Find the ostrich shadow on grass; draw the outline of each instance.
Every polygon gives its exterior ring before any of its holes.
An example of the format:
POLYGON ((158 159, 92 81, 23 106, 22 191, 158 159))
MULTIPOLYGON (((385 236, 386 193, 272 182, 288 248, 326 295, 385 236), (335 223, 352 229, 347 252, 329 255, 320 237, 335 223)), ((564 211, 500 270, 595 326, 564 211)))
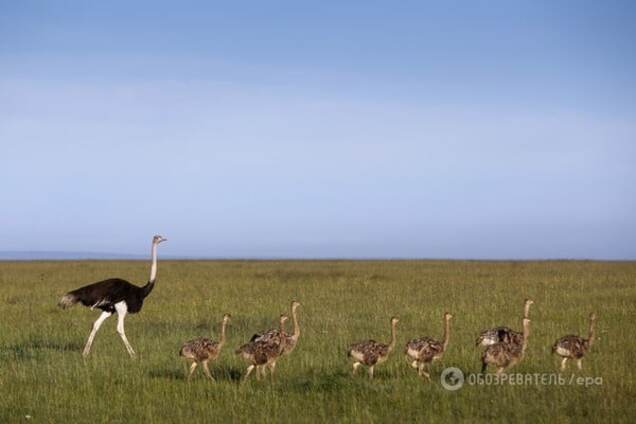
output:
POLYGON ((360 373, 354 376, 349 369, 343 369, 339 370, 324 370, 294 375, 286 379, 281 371, 280 380, 285 379, 285 384, 276 388, 282 392, 290 392, 304 393, 308 392, 317 393, 337 393, 353 388, 366 392, 389 393, 394 390, 394 383, 400 378, 387 371, 381 370, 375 374, 374 379, 369 379, 367 373, 360 373))
MULTIPOLYGON (((225 365, 217 365, 210 363, 209 365, 210 371, 214 379, 218 381, 230 381, 239 382, 242 376, 243 370, 238 368, 225 365)), ((148 375, 152 378, 187 381, 188 371, 190 363, 184 362, 181 367, 175 368, 156 370, 151 370, 148 375)), ((208 380, 203 371, 202 366, 198 366, 191 379, 192 381, 202 379, 208 380)))
POLYGON ((37 358, 44 351, 55 351, 60 352, 79 351, 82 347, 78 342, 63 342, 55 340, 49 340, 37 338, 28 340, 22 343, 19 343, 8 346, 0 346, 0 358, 9 358, 15 360, 27 360, 37 358))
POLYGON ((300 393, 338 393, 352 386, 360 388, 365 391, 387 392, 391 390, 391 382, 384 376, 379 376, 373 380, 369 380, 366 376, 357 376, 353 377, 350 372, 343 370, 334 370, 332 371, 324 370, 320 372, 312 372, 290 376, 286 378, 281 371, 279 378, 284 381, 284 385, 278 385, 277 388, 281 393, 293 392, 300 393))
MULTIPOLYGON (((255 381, 252 377, 249 384, 259 387, 273 383, 275 388, 282 393, 294 392, 299 393, 337 393, 354 384, 364 390, 378 392, 389 392, 393 389, 392 378, 387 375, 377 375, 375 379, 369 380, 366 375, 362 375, 353 377, 350 372, 344 370, 340 371, 288 375, 283 369, 277 369, 276 378, 273 382, 267 378, 262 381, 255 381)), ((217 382, 221 381, 241 383, 244 373, 244 369, 225 365, 214 366, 210 364, 210 371, 217 382)), ((186 365, 185 367, 150 371, 149 376, 154 378, 188 382, 187 376, 188 372, 186 365)), ((191 382, 200 381, 209 381, 199 366, 192 377, 191 382)))

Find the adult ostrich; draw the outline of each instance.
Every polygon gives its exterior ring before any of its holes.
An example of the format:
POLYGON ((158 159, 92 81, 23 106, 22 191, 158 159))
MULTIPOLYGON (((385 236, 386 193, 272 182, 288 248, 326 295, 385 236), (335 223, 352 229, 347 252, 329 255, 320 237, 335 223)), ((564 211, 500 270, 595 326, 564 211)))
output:
POLYGON ((87 357, 96 334, 100 327, 106 319, 116 312, 118 317, 117 331, 123 341, 130 356, 134 357, 135 353, 125 334, 124 327, 124 320, 127 313, 138 313, 141 309, 145 298, 151 293, 155 285, 157 270, 157 246, 168 239, 156 234, 152 240, 151 256, 152 262, 149 281, 142 287, 136 286, 127 281, 117 278, 109 279, 90 284, 67 293, 60 299, 58 306, 65 309, 79 303, 92 309, 97 308, 103 311, 94 323, 83 351, 83 356, 87 357))

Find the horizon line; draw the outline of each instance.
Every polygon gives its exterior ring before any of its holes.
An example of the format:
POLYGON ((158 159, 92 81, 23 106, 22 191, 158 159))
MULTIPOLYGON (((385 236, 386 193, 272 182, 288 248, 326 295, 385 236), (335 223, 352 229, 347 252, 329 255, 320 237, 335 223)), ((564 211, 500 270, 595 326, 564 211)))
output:
MULTIPOLYGON (((179 255, 170 255, 159 258, 164 261, 459 261, 471 261, 494 262, 508 261, 527 262, 570 261, 624 262, 635 262, 636 258, 605 258, 583 257, 456 257, 393 256, 300 256, 296 257, 284 256, 201 256, 179 255)), ((35 252, 0 252, 0 262, 29 262, 46 261, 50 262, 93 261, 146 261, 150 258, 140 254, 113 254, 102 252, 47 252, 43 251, 35 252), (37 254, 50 254, 39 256, 35 255, 28 257, 18 255, 37 254), (57 257, 53 255, 62 255, 57 257)))

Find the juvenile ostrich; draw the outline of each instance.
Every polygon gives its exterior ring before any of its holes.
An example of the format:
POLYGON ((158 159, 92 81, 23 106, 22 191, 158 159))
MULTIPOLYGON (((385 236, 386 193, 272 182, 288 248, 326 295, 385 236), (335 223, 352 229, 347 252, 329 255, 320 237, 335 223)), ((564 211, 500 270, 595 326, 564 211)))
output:
MULTIPOLYGON (((505 326, 501 326, 482 331, 476 341, 476 346, 489 346, 499 342, 514 343, 520 346, 522 341, 523 333, 511 329, 505 326)), ((529 318, 529 313, 530 307, 534 302, 532 299, 525 299, 524 304, 523 318, 529 318)))
POLYGON ((141 310, 145 298, 150 294, 154 287, 157 273, 157 246, 168 239, 156 234, 152 240, 151 255, 152 261, 149 281, 142 287, 136 286, 122 279, 117 278, 109 279, 90 284, 67 293, 60 299, 58 306, 65 309, 79 303, 92 309, 96 308, 103 311, 94 323, 83 351, 83 356, 88 357, 95 336, 100 327, 106 319, 116 312, 118 316, 117 330, 130 356, 134 358, 135 352, 126 337, 124 329, 124 319, 128 313, 134 314, 141 310))
POLYGON ((406 344, 405 353, 410 361, 412 361, 411 366, 418 370, 418 375, 423 376, 430 381, 430 365, 432 361, 440 359, 443 355, 448 345, 450 333, 450 321, 454 316, 446 311, 443 316, 444 333, 442 342, 427 336, 411 340, 406 344))
MULTIPOLYGON (((293 333, 291 334, 286 332, 282 335, 285 339, 283 355, 287 355, 293 351, 297 343, 300 336, 300 329, 297 314, 297 308, 302 305, 299 301, 293 300, 290 308, 293 324, 293 333)), ((266 341, 270 339, 280 337, 280 333, 278 329, 271 329, 263 333, 258 333, 253 335, 250 341, 266 341)))
MULTIPOLYGON (((246 381, 253 370, 256 369, 256 378, 260 379, 261 376, 265 377, 265 370, 268 366, 271 370, 271 378, 274 378, 275 363, 282 354, 285 347, 285 338, 279 336, 264 340, 249 341, 234 352, 250 363, 247 369, 243 381, 246 381)), ((285 334, 285 323, 289 317, 285 315, 281 315, 279 322, 279 334, 285 334)))
POLYGON ((191 340, 183 344, 179 353, 181 357, 191 361, 190 370, 187 378, 190 379, 198 364, 202 364, 206 376, 213 381, 215 381, 209 370, 208 363, 217 359, 226 341, 226 327, 232 315, 226 313, 222 318, 219 342, 203 337, 191 340))
POLYGON ((363 364, 368 367, 369 378, 373 378, 374 372, 374 367, 378 364, 385 362, 388 358, 389 354, 393 351, 396 343, 396 326, 399 321, 398 317, 392 317, 390 322, 391 324, 391 340, 389 344, 380 343, 373 340, 368 340, 355 343, 351 345, 348 351, 348 356, 354 361, 352 373, 355 375, 358 368, 363 364))
POLYGON ((524 357, 528 341, 530 320, 527 318, 523 318, 523 338, 520 346, 511 343, 499 342, 487 347, 482 356, 482 374, 486 371, 488 365, 491 364, 496 367, 496 374, 500 374, 506 369, 518 364, 524 357))
POLYGON ((595 323, 597 318, 595 313, 591 313, 589 316, 589 330, 587 339, 574 335, 569 335, 562 337, 555 342, 552 348, 552 352, 562 357, 561 366, 561 370, 565 370, 568 359, 576 359, 578 370, 582 369, 582 361, 583 357, 593 344, 595 339, 595 323))

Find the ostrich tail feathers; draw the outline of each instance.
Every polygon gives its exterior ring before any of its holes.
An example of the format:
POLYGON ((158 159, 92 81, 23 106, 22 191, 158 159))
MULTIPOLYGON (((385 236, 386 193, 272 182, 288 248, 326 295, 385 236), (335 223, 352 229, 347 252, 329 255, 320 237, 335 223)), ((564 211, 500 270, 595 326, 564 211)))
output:
POLYGON ((76 304, 79 300, 74 294, 68 293, 62 297, 58 303, 58 306, 63 309, 66 309, 76 304))
POLYGON ((559 342, 557 342, 553 344, 551 348, 551 353, 553 354, 557 351, 558 343, 559 342))
POLYGON ((253 354, 255 349, 256 349, 256 344, 252 343, 249 342, 242 345, 237 349, 235 350, 235 354, 239 355, 248 354, 246 355, 251 355, 253 354))

